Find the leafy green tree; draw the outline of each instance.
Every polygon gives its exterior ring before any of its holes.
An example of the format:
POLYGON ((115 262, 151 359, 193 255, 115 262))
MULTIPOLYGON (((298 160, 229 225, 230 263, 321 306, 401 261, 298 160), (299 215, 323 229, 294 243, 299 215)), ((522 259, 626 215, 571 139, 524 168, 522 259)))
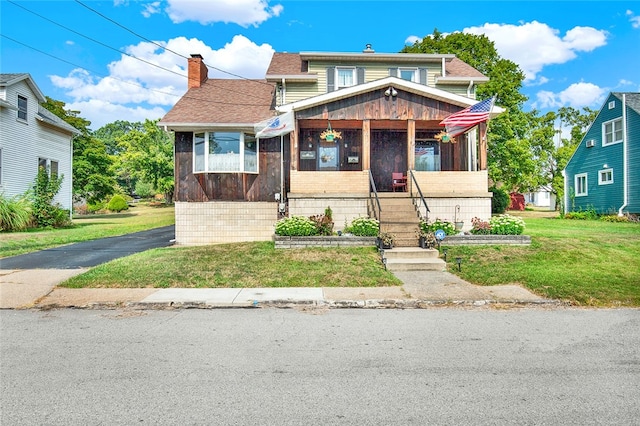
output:
POLYGON ((85 200, 90 203, 95 203, 105 199, 116 192, 116 182, 111 168, 113 161, 108 154, 105 144, 100 140, 92 136, 92 132, 88 127, 91 122, 79 116, 79 112, 65 109, 65 103, 47 97, 46 102, 41 105, 80 131, 80 135, 74 137, 73 142, 73 194, 75 200, 85 200))
POLYGON ((174 177, 173 144, 171 137, 157 126, 157 120, 145 120, 142 130, 133 129, 118 138, 118 146, 121 151, 120 159, 122 166, 131 176, 151 184, 154 190, 165 194, 166 201, 173 199, 174 177))
POLYGON ((125 192, 129 194, 134 194, 138 179, 131 174, 131 170, 124 166, 122 162, 123 147, 119 145, 119 138, 134 130, 144 132, 144 124, 140 122, 131 123, 127 121, 119 120, 112 123, 109 123, 95 131, 93 135, 104 143, 107 152, 111 157, 113 161, 111 168, 113 173, 120 188, 125 192))

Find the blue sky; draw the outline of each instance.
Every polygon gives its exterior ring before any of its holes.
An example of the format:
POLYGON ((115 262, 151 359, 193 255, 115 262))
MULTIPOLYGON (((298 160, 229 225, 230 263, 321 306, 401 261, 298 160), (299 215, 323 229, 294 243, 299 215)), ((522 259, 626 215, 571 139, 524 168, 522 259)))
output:
POLYGON ((138 121, 161 118, 186 90, 186 58, 194 53, 202 54, 206 63, 222 71, 210 69, 210 77, 230 78, 234 75, 250 78, 262 78, 274 51, 285 52, 316 51, 361 52, 369 42, 376 52, 398 52, 403 46, 429 34, 436 28, 442 33, 461 32, 484 34, 494 42, 500 55, 517 63, 527 76, 523 92, 529 99, 524 110, 535 108, 543 112, 565 106, 599 109, 608 91, 640 91, 640 1, 353 1, 181 0, 135 1, 57 0, 43 1, 0 0, 0 73, 29 72, 44 94, 67 104, 67 108, 79 111, 81 116, 91 121, 93 130, 116 120, 138 121))

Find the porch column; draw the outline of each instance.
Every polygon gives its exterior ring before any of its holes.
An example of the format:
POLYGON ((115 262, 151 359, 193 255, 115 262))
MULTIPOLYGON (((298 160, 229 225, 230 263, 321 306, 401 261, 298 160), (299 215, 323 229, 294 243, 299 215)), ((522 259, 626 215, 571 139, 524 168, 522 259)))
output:
POLYGON ((478 170, 487 170, 487 127, 486 122, 479 123, 479 137, 478 160, 478 170))
POLYGON ((415 120, 409 119, 411 120, 407 120, 407 166, 408 170, 413 170, 415 167, 415 120))
POLYGON ((363 170, 370 170, 370 133, 371 135, 370 128, 370 120, 366 119, 362 121, 362 164, 363 170))
POLYGON ((296 125, 296 130, 290 133, 290 170, 298 170, 298 156, 297 151, 298 143, 298 130, 296 125))

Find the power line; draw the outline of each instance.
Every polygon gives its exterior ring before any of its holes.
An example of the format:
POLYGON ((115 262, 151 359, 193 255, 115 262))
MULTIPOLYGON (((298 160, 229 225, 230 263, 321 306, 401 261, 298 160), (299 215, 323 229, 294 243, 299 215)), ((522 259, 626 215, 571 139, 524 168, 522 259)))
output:
POLYGON ((158 65, 140 58, 134 56, 94 39, 87 36, 67 27, 22 6, 18 4, 11 0, 7 0, 7 2, 19 7, 26 11, 35 15, 51 23, 67 30, 75 34, 85 38, 93 42, 115 51, 119 53, 140 61, 147 64, 169 72, 173 73, 182 77, 186 77, 184 75, 172 70, 167 69, 158 65))
MULTIPOLYGON (((135 32, 127 27, 108 17, 78 0, 75 0, 75 2, 96 14, 123 29, 140 38, 141 39, 153 44, 162 49, 169 52, 174 54, 180 57, 188 60, 189 57, 174 51, 170 49, 135 32)), ((253 80, 243 76, 233 73, 211 65, 204 63, 207 67, 221 72, 241 79, 254 81, 253 80)), ((267 82, 262 84, 268 84, 267 82)))
MULTIPOLYGON (((188 78, 188 76, 172 70, 163 67, 122 51, 78 32, 54 21, 11 0, 7 0, 7 2, 19 7, 24 10, 44 20, 107 48, 160 69, 174 74, 184 78, 188 78)), ((150 42, 157 46, 174 54, 188 60, 189 58, 171 50, 159 44, 147 39, 112 20, 78 1, 78 3, 97 14, 106 19, 125 29, 138 37, 150 42)), ((7 37, 8 39, 53 58, 80 68, 86 69, 85 67, 75 64, 49 54, 31 46, 29 46, 14 39, 7 37)), ((171 96, 180 96, 174 94, 160 91, 155 89, 151 89, 135 83, 109 76, 114 79, 120 81, 159 93, 167 94, 171 96)), ((271 85, 264 81, 246 78, 242 77, 243 80, 251 81, 260 84, 271 85)), ((245 95, 248 93, 230 89, 226 91, 245 95)), ((207 101, 213 103, 233 105, 235 103, 225 102, 207 101)), ((258 104, 240 103, 239 105, 257 106, 263 104, 258 104)), ((107 78, 105 76, 92 70, 91 72, 103 78, 107 78)), ((231 75, 236 75, 214 67, 213 68, 231 75)))
MULTIPOLYGON (((216 101, 206 98, 202 98, 191 96, 177 94, 163 91, 146 87, 140 84, 111 76, 106 76, 82 66, 50 54, 19 41, 4 34, 0 34, 0 36, 37 52, 73 66, 90 72, 102 78, 109 78, 147 90, 157 93, 176 97, 196 100, 214 104, 227 105, 256 106, 261 106, 268 105, 265 103, 248 103, 228 102, 216 101)), ((261 83, 265 83, 260 81, 254 81, 261 83)))

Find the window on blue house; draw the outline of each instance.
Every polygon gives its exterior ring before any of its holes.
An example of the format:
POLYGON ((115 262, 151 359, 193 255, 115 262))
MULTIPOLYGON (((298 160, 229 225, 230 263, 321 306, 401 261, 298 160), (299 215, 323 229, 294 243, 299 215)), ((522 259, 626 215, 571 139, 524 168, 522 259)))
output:
POLYGON ((601 185, 612 184, 613 182, 613 170, 611 169, 604 169, 599 171, 599 175, 598 184, 601 185))
POLYGON ((603 123, 602 128, 603 138, 602 145, 605 146, 613 144, 622 142, 623 137, 623 133, 622 118, 610 121, 603 123))
POLYGON ((584 174, 579 174, 575 175, 575 195, 576 197, 581 196, 587 196, 588 194, 587 177, 588 177, 587 173, 582 173, 584 174))
POLYGON ((202 132, 194 134, 194 143, 193 148, 194 162, 193 173, 204 172, 229 173, 243 172, 250 173, 258 173, 257 149, 257 142, 254 135, 247 134, 240 132, 202 132))

